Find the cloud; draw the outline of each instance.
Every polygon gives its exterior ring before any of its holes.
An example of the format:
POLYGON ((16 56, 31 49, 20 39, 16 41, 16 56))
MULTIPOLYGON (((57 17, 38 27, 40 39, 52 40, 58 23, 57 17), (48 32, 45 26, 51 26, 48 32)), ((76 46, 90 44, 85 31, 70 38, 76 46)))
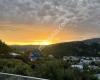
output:
POLYGON ((60 23, 63 17, 65 20, 68 19, 73 23, 77 24, 87 22, 87 20, 90 25, 90 23, 94 24, 98 24, 97 25, 100 23, 99 19, 100 19, 99 15, 100 13, 100 1, 98 0, 0 0, 0 20, 3 21, 9 21, 19 23, 37 23, 35 22, 40 23, 47 23, 45 22, 57 23, 55 22, 60 23))
MULTIPOLYGON (((73 31, 77 33, 78 34, 80 33, 87 34, 95 32, 93 33, 99 34, 100 32, 100 0, 0 0, 0 24, 3 23, 7 24, 5 23, 22 24, 58 24, 56 25, 64 24, 66 28, 68 23, 71 25, 77 26, 73 28, 73 31)), ((0 29, 2 30, 6 30, 6 31, 11 29, 12 30, 17 30, 17 27, 19 26, 8 26, 9 28, 3 26, 2 28, 0 25, 0 29)), ((66 30, 67 32, 67 29, 66 30)))

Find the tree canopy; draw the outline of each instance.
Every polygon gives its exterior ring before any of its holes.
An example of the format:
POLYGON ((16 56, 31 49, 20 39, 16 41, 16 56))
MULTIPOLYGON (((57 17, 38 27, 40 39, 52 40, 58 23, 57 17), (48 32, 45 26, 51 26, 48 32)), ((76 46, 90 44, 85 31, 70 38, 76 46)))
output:
POLYGON ((3 57, 5 56, 6 58, 12 50, 10 47, 0 40, 0 57, 4 56, 3 57))

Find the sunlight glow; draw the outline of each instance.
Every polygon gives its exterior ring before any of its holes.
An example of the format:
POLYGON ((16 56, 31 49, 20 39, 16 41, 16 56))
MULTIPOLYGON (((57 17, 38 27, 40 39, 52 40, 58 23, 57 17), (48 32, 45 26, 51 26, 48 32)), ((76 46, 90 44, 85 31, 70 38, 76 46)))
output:
POLYGON ((53 44, 49 41, 36 41, 31 44, 35 45, 48 45, 53 44))
POLYGON ((25 42, 19 42, 7 43, 9 45, 49 45, 53 43, 49 41, 34 41, 32 42, 27 43, 25 42))

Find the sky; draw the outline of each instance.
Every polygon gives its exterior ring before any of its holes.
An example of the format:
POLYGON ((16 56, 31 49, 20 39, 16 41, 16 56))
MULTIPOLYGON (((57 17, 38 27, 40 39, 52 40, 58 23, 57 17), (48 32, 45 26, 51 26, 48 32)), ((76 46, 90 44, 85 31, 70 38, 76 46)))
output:
POLYGON ((85 39, 92 38, 100 37, 100 0, 0 0, 0 39, 8 44, 36 44, 45 42, 54 43, 65 42, 70 41, 81 40, 85 39))

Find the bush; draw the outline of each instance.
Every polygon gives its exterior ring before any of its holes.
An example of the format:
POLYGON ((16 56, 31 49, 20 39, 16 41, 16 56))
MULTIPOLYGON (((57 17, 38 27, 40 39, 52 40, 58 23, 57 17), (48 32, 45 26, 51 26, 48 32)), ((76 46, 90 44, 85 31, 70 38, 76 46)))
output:
MULTIPOLYGON (((67 68, 63 67, 66 65, 61 61, 57 60, 53 61, 48 61, 44 63, 37 66, 34 70, 34 75, 38 77, 41 77, 46 78, 52 80, 97 80, 91 73, 83 72, 82 72, 77 69, 67 68)), ((67 63, 66 64, 67 66, 67 63)))
POLYGON ((26 64, 23 62, 19 60, 13 59, 0 59, 0 70, 1 72, 10 73, 17 74, 21 75, 30 76, 32 75, 32 71, 31 67, 27 64, 26 64))

